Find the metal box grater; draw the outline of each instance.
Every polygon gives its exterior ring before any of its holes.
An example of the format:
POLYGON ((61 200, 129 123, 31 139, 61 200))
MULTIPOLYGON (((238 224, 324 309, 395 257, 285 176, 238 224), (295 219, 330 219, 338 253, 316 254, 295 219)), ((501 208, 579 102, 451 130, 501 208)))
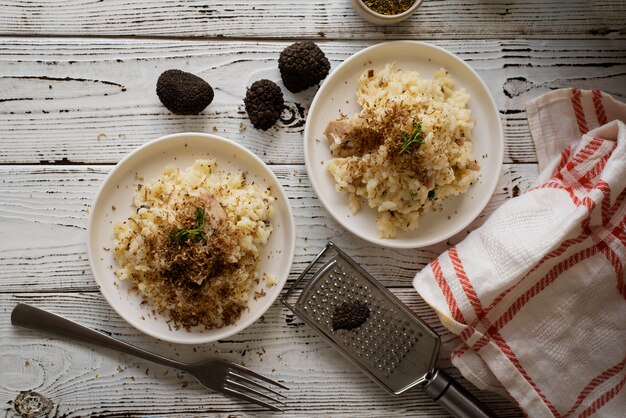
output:
POLYGON ((333 243, 329 242, 302 273, 282 298, 283 303, 301 319, 324 337, 348 359, 381 386, 393 394, 399 394, 419 384, 423 384, 423 389, 456 417, 491 417, 491 413, 470 394, 442 371, 434 369, 440 345, 440 338, 429 326, 333 243), (343 329, 333 330, 332 318, 336 308, 344 303, 354 301, 365 304, 369 310, 369 317, 359 326, 350 330, 343 329), (322 261, 331 249, 336 253, 322 261), (323 262, 322 266, 316 271, 312 272, 313 267, 323 262))

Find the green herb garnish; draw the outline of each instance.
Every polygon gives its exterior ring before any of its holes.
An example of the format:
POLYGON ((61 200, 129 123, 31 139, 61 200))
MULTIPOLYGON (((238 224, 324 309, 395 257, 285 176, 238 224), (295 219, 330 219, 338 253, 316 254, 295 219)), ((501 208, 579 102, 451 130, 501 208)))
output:
POLYGON ((417 144, 418 146, 424 143, 423 138, 422 127, 421 123, 413 123, 413 132, 409 135, 402 133, 401 138, 403 142, 403 145, 400 151, 400 155, 406 152, 411 152, 413 149, 413 144, 417 144))
POLYGON ((195 212, 196 219, 195 222, 195 229, 191 229, 181 228, 175 233, 170 233, 169 236, 172 241, 179 244, 189 241, 194 242, 201 240, 206 241, 207 239, 206 235, 204 231, 204 225, 206 218, 205 208, 198 208, 195 212))
POLYGON ((429 200, 431 200, 435 197, 436 193, 436 185, 434 189, 433 189, 428 192, 428 196, 427 196, 429 200))

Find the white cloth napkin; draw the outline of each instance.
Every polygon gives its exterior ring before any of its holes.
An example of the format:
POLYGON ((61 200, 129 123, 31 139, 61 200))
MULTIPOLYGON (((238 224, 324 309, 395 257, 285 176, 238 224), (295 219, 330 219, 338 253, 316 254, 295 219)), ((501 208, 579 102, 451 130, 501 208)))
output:
POLYGON ((415 277, 414 286, 420 294, 437 312, 443 324, 464 341, 451 355, 452 362, 468 380, 480 388, 507 392, 529 417, 626 417, 626 411, 626 246, 626 106, 601 92, 566 89, 551 92, 527 103, 527 113, 540 164, 539 185, 499 207, 481 227, 469 234, 464 241, 442 254, 415 277))

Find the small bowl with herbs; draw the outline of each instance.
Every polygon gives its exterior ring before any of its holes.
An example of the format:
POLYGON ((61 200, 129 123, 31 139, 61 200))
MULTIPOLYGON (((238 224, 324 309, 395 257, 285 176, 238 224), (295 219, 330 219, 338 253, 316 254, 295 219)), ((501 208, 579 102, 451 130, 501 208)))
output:
POLYGON ((351 0, 353 6, 359 15, 370 22, 381 25, 389 25, 401 22, 409 18, 422 3, 424 0, 351 0))

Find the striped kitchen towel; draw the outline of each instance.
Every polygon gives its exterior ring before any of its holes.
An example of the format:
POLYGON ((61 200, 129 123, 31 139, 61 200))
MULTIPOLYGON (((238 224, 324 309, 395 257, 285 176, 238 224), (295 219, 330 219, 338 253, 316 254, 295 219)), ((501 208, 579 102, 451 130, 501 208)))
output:
POLYGON ((626 417, 626 411, 626 202, 626 105, 599 91, 564 89, 551 92, 527 103, 527 114, 539 161, 540 174, 538 185, 517 198, 510 199, 494 212, 483 225, 433 261, 415 277, 414 286, 420 294, 437 312, 444 325, 460 337, 462 343, 451 355, 451 360, 467 379, 480 388, 508 393, 529 417, 626 417))

